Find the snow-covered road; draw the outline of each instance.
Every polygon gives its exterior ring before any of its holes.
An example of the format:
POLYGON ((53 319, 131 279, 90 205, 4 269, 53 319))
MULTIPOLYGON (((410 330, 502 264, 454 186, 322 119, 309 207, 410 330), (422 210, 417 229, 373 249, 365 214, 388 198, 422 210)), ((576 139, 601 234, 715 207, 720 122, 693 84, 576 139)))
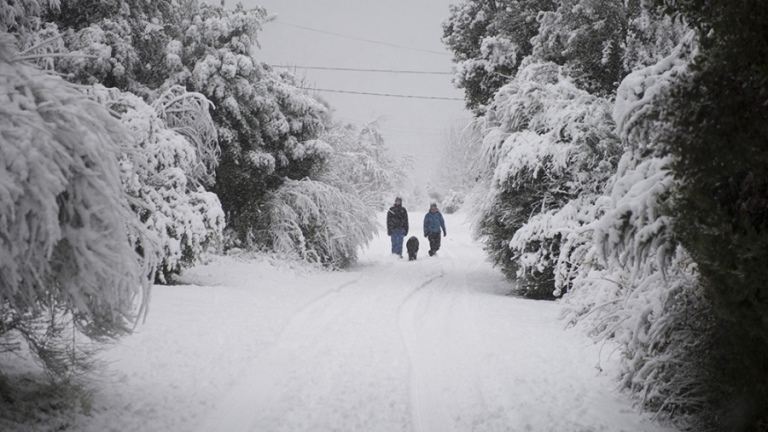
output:
MULTIPOLYGON (((97 431, 439 431, 663 431, 634 411, 609 377, 617 359, 595 345, 577 330, 564 331, 556 303, 518 299, 504 295, 510 287, 486 261, 480 246, 472 242, 462 216, 446 216, 449 234, 436 258, 427 257, 425 238, 418 262, 411 262, 390 256, 387 236, 376 239, 355 267, 345 272, 315 272, 224 257, 185 272, 183 286, 156 287, 148 321, 135 334, 106 353, 116 373, 106 378, 91 418, 81 417, 78 429, 97 431)), ((419 234, 421 214, 411 216, 412 233, 419 234)))

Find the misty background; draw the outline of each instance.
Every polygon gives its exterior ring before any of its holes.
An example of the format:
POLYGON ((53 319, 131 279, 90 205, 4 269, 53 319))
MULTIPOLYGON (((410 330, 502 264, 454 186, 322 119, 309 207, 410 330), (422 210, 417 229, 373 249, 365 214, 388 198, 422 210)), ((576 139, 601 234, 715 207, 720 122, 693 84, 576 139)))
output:
POLYGON ((445 144, 446 130, 452 126, 461 127, 469 122, 471 115, 464 107, 463 92, 455 88, 451 81, 452 57, 441 41, 442 30, 441 22, 449 13, 450 0, 425 0, 417 2, 398 0, 385 2, 365 0, 247 0, 242 3, 247 8, 263 6, 274 20, 265 24, 259 40, 261 47, 257 55, 261 61, 272 65, 289 67, 311 88, 345 91, 450 98, 454 100, 404 98, 317 91, 319 96, 331 104, 335 119, 359 125, 378 119, 388 147, 395 157, 410 153, 415 159, 411 179, 423 187, 433 177, 445 144), (440 72, 444 74, 426 74, 306 69, 302 67, 312 67, 427 72, 440 72))

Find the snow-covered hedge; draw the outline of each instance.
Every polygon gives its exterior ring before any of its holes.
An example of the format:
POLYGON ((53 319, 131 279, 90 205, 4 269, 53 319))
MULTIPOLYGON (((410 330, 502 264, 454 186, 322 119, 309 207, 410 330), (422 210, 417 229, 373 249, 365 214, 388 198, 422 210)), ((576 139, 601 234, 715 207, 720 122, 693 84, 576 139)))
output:
POLYGON ((550 63, 540 64, 534 63, 521 70, 513 82, 501 88, 479 127, 486 131, 482 151, 483 179, 474 198, 476 233, 483 239, 495 262, 509 275, 518 278, 518 290, 525 296, 553 299, 555 268, 563 232, 570 225, 580 223, 568 221, 574 213, 573 205, 590 205, 590 198, 600 193, 607 178, 614 172, 620 150, 610 115, 611 105, 609 101, 578 89, 560 74, 558 66, 550 63), (570 201, 578 199, 565 210, 561 211, 570 201))
POLYGON ((609 195, 599 200, 600 208, 593 221, 569 233, 564 244, 562 261, 571 264, 558 273, 558 290, 570 284, 571 290, 565 297, 565 317, 569 322, 583 326, 599 340, 614 339, 621 346, 623 367, 620 378, 624 386, 638 395, 643 406, 664 418, 674 415, 679 425, 687 422, 686 416, 707 406, 705 386, 712 385, 711 368, 704 360, 712 348, 711 302, 705 297, 697 266, 676 240, 669 211, 676 187, 671 168, 674 160, 660 152, 658 144, 661 128, 654 120, 658 115, 659 100, 678 76, 687 70, 682 47, 657 64, 630 74, 621 84, 615 106, 614 115, 622 140, 627 146, 611 185, 609 195))
POLYGON ((360 127, 340 124, 333 125, 317 140, 309 142, 318 154, 322 153, 325 161, 316 175, 300 180, 287 180, 277 191, 267 205, 269 214, 267 224, 272 246, 276 251, 333 268, 340 268, 348 265, 356 260, 359 249, 370 241, 378 229, 376 214, 381 208, 383 194, 395 188, 404 175, 404 168, 386 155, 386 148, 376 121, 360 127))

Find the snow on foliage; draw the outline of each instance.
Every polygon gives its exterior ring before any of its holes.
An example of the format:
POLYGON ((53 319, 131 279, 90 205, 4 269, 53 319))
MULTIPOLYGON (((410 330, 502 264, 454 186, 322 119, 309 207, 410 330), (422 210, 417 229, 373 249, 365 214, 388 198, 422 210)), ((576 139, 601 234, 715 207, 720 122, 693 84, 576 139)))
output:
POLYGON ((269 241, 263 219, 261 215, 271 194, 280 186, 285 178, 299 180, 315 174, 329 153, 315 141, 324 129, 323 118, 325 107, 306 93, 293 75, 273 70, 256 59, 257 34, 266 18, 266 12, 260 8, 246 10, 240 6, 232 10, 199 2, 196 7, 174 24, 178 32, 164 44, 165 65, 171 67, 164 88, 177 85, 202 94, 217 107, 212 113, 221 148, 214 189, 221 201, 237 244, 262 245, 269 241))
POLYGON ((485 108, 490 104, 496 91, 514 77, 522 60, 531 53, 531 38, 535 36, 538 25, 536 17, 542 9, 549 7, 550 2, 506 0, 489 2, 474 0, 466 0, 450 6, 450 16, 443 21, 443 41, 454 53, 454 84, 459 88, 464 89, 467 107, 479 115, 485 112, 485 108))
MULTIPOLYGON (((61 310, 78 330, 95 339, 114 337, 127 333, 148 299, 150 276, 155 270, 155 245, 128 204, 132 201, 122 188, 119 156, 125 145, 128 133, 103 106, 84 96, 78 88, 57 77, 13 60, 15 39, 4 33, 0 37, 0 141, 0 317, 5 338, 8 330, 33 325, 34 320, 46 313, 59 316, 61 310), (145 254, 136 252, 140 246, 145 254)), ((35 344, 35 336, 46 337, 42 332, 27 339, 40 357, 46 346, 35 344)), ((52 331, 50 322, 41 326, 52 331)))
POLYGON ((59 0, 15 0, 11 1, 0 1, 0 32, 17 32, 23 29, 29 29, 35 25, 41 12, 47 8, 55 8, 59 6, 59 0))
POLYGON ((574 213, 572 207, 578 203, 589 206, 590 199, 584 197, 599 194, 607 178, 613 173, 619 151, 619 142, 613 131, 614 125, 610 117, 611 105, 609 101, 578 89, 560 74, 555 64, 531 64, 520 70, 515 80, 500 89, 486 116, 480 120, 482 129, 486 131, 482 149, 483 183, 479 188, 481 196, 475 208, 476 234, 485 239, 489 248, 506 248, 496 251, 496 262, 510 273, 515 272, 522 292, 546 297, 551 296, 554 289, 550 273, 554 270, 563 230, 574 222, 568 220, 574 213), (527 277, 540 280, 529 286, 525 281, 527 277), (579 196, 564 212, 560 210, 579 196), (504 210, 513 201, 513 206, 504 210))
POLYGON ((602 199, 601 215, 566 239, 565 246, 571 266, 557 281, 558 290, 570 283, 572 287, 565 298, 565 317, 571 322, 586 326, 597 339, 614 339, 621 345, 623 354, 622 383, 640 396, 643 405, 665 417, 679 409, 678 418, 704 404, 691 390, 708 382, 699 368, 682 366, 703 350, 699 335, 707 332, 711 324, 707 319, 709 304, 705 299, 695 264, 675 239, 670 216, 666 214, 674 195, 675 183, 671 170, 672 157, 660 155, 656 147, 662 125, 655 121, 658 100, 678 75, 686 72, 685 50, 683 46, 654 65, 630 74, 619 87, 614 115, 622 140, 629 148, 622 158, 610 189, 610 196, 602 199))
POLYGON ((383 138, 375 121, 360 128, 350 125, 337 124, 329 128, 319 139, 304 143, 304 149, 323 155, 325 162, 315 176, 297 181, 289 180, 279 188, 269 203, 269 231, 273 246, 277 251, 333 268, 341 268, 355 261, 360 248, 368 244, 378 228, 375 212, 382 210, 383 194, 392 191, 404 174, 403 169, 387 156, 383 138))
POLYGON ((460 192, 453 190, 449 190, 447 194, 443 198, 440 204, 440 209, 441 207, 443 213, 450 214, 456 213, 460 209, 464 202, 464 195, 460 192))
POLYGON ((68 80, 86 84, 100 84, 125 88, 132 86, 133 82, 133 73, 141 61, 140 57, 132 43, 133 34, 130 23, 120 16, 113 19, 107 19, 66 36, 68 55, 56 61, 56 70, 66 74, 68 80))
POLYGON ((276 251, 335 268, 343 267, 355 261, 360 247, 368 244, 377 229, 376 210, 367 205, 355 195, 347 193, 336 187, 319 181, 306 179, 300 181, 288 180, 275 194, 270 203, 270 234, 276 251))
POLYGON ((625 3, 613 0, 559 0, 557 9, 553 11, 543 11, 537 18, 540 24, 538 34, 532 39, 534 56, 539 60, 556 62, 563 65, 566 72, 579 87, 590 92, 607 96, 614 91, 624 73, 622 59, 626 34, 627 7, 625 3))
POLYGON ((628 12, 627 33, 625 44, 623 60, 623 68, 628 71, 636 71, 655 64, 673 52, 680 43, 690 37, 690 30, 682 20, 673 20, 670 16, 663 14, 661 10, 644 5, 644 1, 635 0, 627 3, 628 12))
MULTIPOLYGON (((196 263, 204 252, 215 249, 219 246, 224 225, 224 215, 217 197, 203 188, 198 182, 202 172, 197 150, 184 135, 168 128, 159 116, 164 113, 168 115, 171 107, 163 97, 157 100, 154 106, 150 106, 137 96, 97 87, 94 92, 99 100, 120 116, 120 120, 130 133, 135 148, 128 149, 120 160, 123 183, 126 191, 139 202, 135 208, 142 222, 153 235, 159 246, 157 259, 161 262, 157 277, 160 282, 167 282, 170 275, 179 272, 181 268, 196 263)), ((194 101, 201 96, 189 95, 194 101)))
POLYGON ((332 150, 329 156, 324 168, 319 175, 319 179, 344 190, 348 193, 357 195, 368 206, 382 210, 381 205, 384 201, 383 195, 396 189, 405 174, 405 167, 389 157, 386 153, 386 147, 377 122, 371 122, 359 128, 352 125, 337 125, 329 129, 321 136, 321 140, 329 145, 332 150))
POLYGON ((194 180, 206 184, 213 184, 215 172, 221 152, 218 142, 216 127, 211 118, 209 110, 214 108, 211 102, 201 94, 190 92, 180 86, 171 86, 153 101, 152 105, 167 127, 184 136, 195 148, 197 163, 190 174, 194 180))
MULTIPOLYGON (((472 127, 483 135, 482 154, 477 161, 481 181, 473 194, 476 234, 482 238, 491 257, 507 275, 517 276, 519 292, 564 296, 564 319, 589 331, 598 340, 614 339, 622 355, 621 382, 639 398, 641 406, 688 430, 721 430, 712 424, 738 424, 765 407, 765 391, 726 378, 732 374, 745 382, 765 376, 746 364, 763 362, 765 348, 731 341, 735 325, 718 316, 712 292, 692 254, 679 244, 687 233, 689 244, 705 244, 696 230, 680 225, 685 194, 693 189, 681 173, 684 160, 674 158, 675 140, 700 162, 687 168, 698 174, 712 159, 692 137, 708 125, 719 125, 718 120, 700 117, 709 110, 697 107, 703 93, 726 100, 749 86, 728 82, 734 74, 726 68, 715 72, 716 78, 688 93, 680 90, 692 76, 705 76, 706 61, 690 67, 693 57, 717 44, 699 44, 697 37, 734 41, 729 34, 745 8, 728 4, 719 14, 704 7, 706 2, 663 2, 592 0, 561 0, 539 3, 538 28, 532 38, 532 53, 521 61, 516 77, 498 90, 472 127), (719 33, 695 21, 702 34, 690 32, 685 12, 723 24, 719 33), (738 19, 723 19, 732 11, 738 19), (730 413, 737 404, 742 413, 730 413)), ((443 38, 453 51, 460 74, 466 64, 481 64, 485 37, 500 33, 489 25, 493 18, 482 8, 520 3, 467 1, 453 9, 443 38)), ((714 133, 698 140, 712 144, 713 152, 719 152, 721 136, 714 133)), ((718 61, 730 66, 737 56, 729 46, 718 61)), ((706 187, 687 210, 699 208, 709 191, 706 187)), ((467 100, 477 97, 477 89, 466 87, 467 100)), ((691 210, 688 221, 708 220, 691 210)), ((733 265, 727 265, 724 273, 729 281, 733 265)), ((708 250, 717 256, 717 241, 708 250)), ((749 188, 761 183, 750 178, 749 188)), ((750 62, 756 50, 743 57, 750 62)), ((708 187, 721 187, 712 180, 708 187)), ((720 168, 712 162, 713 173, 720 168)))

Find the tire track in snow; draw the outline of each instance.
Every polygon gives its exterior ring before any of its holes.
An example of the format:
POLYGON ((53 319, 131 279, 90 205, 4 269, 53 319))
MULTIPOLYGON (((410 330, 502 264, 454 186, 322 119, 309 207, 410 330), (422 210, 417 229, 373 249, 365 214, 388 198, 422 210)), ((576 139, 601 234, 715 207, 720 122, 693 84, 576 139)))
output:
MULTIPOLYGON (((428 359, 420 358, 416 351, 421 342, 418 334, 421 326, 416 323, 419 313, 418 309, 421 297, 438 281, 444 281, 449 272, 442 268, 440 273, 431 277, 412 290, 403 300, 399 308, 399 325, 402 339, 405 346, 409 362, 409 387, 411 403, 412 423, 413 431, 422 432, 430 430, 445 432, 452 430, 451 424, 445 422, 445 416, 440 413, 441 410, 430 388, 431 384, 423 373, 429 366, 428 359)), ((456 265, 455 261, 451 260, 451 274, 455 271, 456 265)), ((442 287, 447 286, 447 282, 443 282, 442 287)), ((428 307, 424 312, 431 313, 428 307)))
MULTIPOLYGON (((327 291, 313 299, 309 302, 298 309, 278 332, 273 344, 276 345, 285 340, 292 332, 295 334, 297 329, 303 329, 305 323, 309 321, 311 317, 317 315, 315 312, 319 309, 327 310, 327 303, 338 297, 343 290, 359 283, 363 275, 358 275, 353 279, 327 291)), ((329 321, 328 319, 323 321, 329 321)))
POLYGON ((329 324, 354 306, 349 297, 339 301, 340 294, 346 289, 359 283, 363 276, 358 274, 355 278, 328 290, 313 299, 298 309, 278 332, 270 348, 258 357, 244 378, 231 389, 215 410, 197 430, 201 432, 222 432, 251 431, 258 410, 266 405, 266 401, 270 396, 279 392, 280 382, 273 381, 269 371, 279 371, 290 359, 294 351, 300 348, 301 343, 311 340, 329 324), (329 304, 333 304, 334 314, 322 314, 330 310, 329 304), (309 328, 312 334, 307 335, 309 328))
MULTIPOLYGON (((341 386, 332 398, 345 398, 345 392, 360 391, 355 387, 350 387, 345 376, 332 374, 353 372, 336 370, 339 362, 325 356, 329 353, 368 350, 374 341, 356 330, 358 320, 365 315, 378 320, 384 319, 379 313, 382 308, 392 311, 392 329, 395 340, 399 339, 396 314, 402 293, 412 284, 408 271, 396 272, 397 277, 388 281, 397 290, 380 290, 382 277, 391 273, 391 268, 402 266, 386 264, 369 271, 359 272, 356 277, 318 296, 299 309, 280 330, 271 346, 257 357, 243 378, 228 393, 198 430, 202 431, 303 430, 287 426, 289 421, 304 422, 316 412, 327 417, 318 421, 336 421, 328 417, 350 415, 345 412, 333 412, 337 400, 313 393, 314 380, 324 380, 330 374, 338 378, 332 382, 341 386), (328 335, 343 328, 350 328, 349 339, 328 339, 328 335), (310 412, 299 414, 300 406, 312 407, 310 412), (315 353, 323 357, 307 358, 307 353, 315 353), (336 364, 328 365, 329 360, 336 364)), ((402 430, 402 426, 395 429, 379 427, 379 430, 402 430)), ((429 282, 425 282, 414 289, 419 290, 429 282)), ((385 347, 397 346, 385 343, 385 347)))

